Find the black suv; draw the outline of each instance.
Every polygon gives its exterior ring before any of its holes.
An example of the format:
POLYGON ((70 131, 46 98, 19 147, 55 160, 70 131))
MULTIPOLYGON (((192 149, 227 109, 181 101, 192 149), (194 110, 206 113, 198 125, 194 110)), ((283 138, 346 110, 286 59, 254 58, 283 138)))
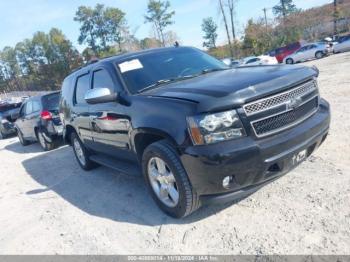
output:
POLYGON ((21 103, 10 103, 4 102, 6 103, 0 104, 0 139, 6 138, 8 136, 14 134, 16 134, 16 130, 14 124, 13 125, 14 119, 12 119, 12 114, 14 114, 19 111, 20 106, 21 108, 21 103))
POLYGON ((232 69, 202 51, 187 46, 149 50, 107 58, 75 71, 63 81, 60 115, 64 126, 64 137, 73 147, 75 155, 81 167, 86 170, 92 169, 97 163, 108 166, 132 175, 142 172, 146 183, 155 201, 164 212, 175 217, 184 217, 198 208, 201 204, 227 201, 247 195, 291 170, 312 153, 325 139, 329 130, 330 114, 328 102, 320 98, 316 79, 318 75, 317 68, 294 66, 262 66, 232 69))
POLYGON ((57 146, 61 139, 63 129, 58 112, 58 108, 60 97, 60 92, 54 92, 48 94, 29 98, 23 104, 18 114, 12 117, 16 119, 15 125, 20 142, 24 147, 34 141, 39 141, 42 148, 46 151, 51 150, 57 146))

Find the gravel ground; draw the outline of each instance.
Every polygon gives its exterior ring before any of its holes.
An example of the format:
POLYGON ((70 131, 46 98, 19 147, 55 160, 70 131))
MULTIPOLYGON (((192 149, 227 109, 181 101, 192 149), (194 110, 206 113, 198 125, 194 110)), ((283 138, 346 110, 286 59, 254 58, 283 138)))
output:
POLYGON ((70 147, 64 146, 50 152, 41 152, 38 143, 23 148, 15 137, 0 141, 0 254, 204 254, 350 254, 350 116, 350 53, 336 55, 306 64, 317 65, 321 72, 319 84, 322 96, 330 102, 332 107, 332 123, 329 137, 323 145, 313 156, 292 172, 238 203, 220 206, 205 207, 186 219, 176 220, 165 216, 156 206, 147 192, 141 179, 119 174, 112 170, 102 167, 87 173, 79 169, 70 147))

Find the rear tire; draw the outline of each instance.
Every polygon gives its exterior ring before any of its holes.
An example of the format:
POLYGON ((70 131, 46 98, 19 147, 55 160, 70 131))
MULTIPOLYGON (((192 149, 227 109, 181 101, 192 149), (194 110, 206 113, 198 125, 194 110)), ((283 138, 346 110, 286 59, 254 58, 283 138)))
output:
POLYGON ((17 130, 17 135, 21 144, 23 145, 21 146, 26 146, 30 144, 28 140, 24 139, 22 132, 18 129, 17 130))
POLYGON ((87 149, 82 142, 78 136, 75 132, 73 132, 70 139, 73 150, 78 163, 82 169, 86 170, 87 171, 96 168, 98 165, 94 162, 89 159, 90 154, 87 149))
POLYGON ((317 53, 316 51, 315 57, 316 59, 320 59, 324 57, 324 56, 323 52, 319 51, 317 53))
POLYGON ((154 200, 161 210, 162 210, 171 217, 178 218, 186 217, 200 207, 199 199, 189 180, 188 176, 172 144, 165 140, 161 140, 150 145, 144 151, 142 158, 142 165, 143 175, 147 186, 154 200), (159 162, 164 164, 162 169, 157 166, 159 162), (159 185, 159 191, 157 191, 157 182, 159 185), (173 197, 174 194, 177 197, 173 197))
POLYGON ((288 58, 286 61, 286 64, 294 64, 294 60, 292 58, 288 58))
POLYGON ((55 142, 48 142, 45 138, 43 134, 43 132, 39 131, 37 131, 37 137, 40 145, 44 151, 49 151, 54 149, 55 147, 55 142))

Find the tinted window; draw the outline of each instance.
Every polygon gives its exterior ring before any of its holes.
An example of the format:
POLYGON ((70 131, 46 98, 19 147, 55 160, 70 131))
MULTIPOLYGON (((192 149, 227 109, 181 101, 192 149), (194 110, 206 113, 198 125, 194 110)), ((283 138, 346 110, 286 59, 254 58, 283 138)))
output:
POLYGON ((130 91, 134 93, 142 89, 150 86, 161 80, 165 80, 177 78, 185 76, 192 76, 197 75, 203 72, 203 70, 218 69, 228 69, 229 67, 222 62, 212 57, 205 53, 195 49, 189 48, 173 48, 167 49, 155 53, 153 52, 142 54, 122 62, 118 62, 118 66, 127 85, 130 91))
POLYGON ((93 88, 108 88, 112 91, 110 92, 114 92, 114 88, 113 87, 114 85, 111 77, 107 71, 105 70, 98 70, 93 73, 93 88))
POLYGON ((40 111, 41 107, 39 102, 37 101, 33 101, 32 104, 32 110, 33 112, 37 112, 40 111))
POLYGON ((51 111, 58 110, 59 105, 60 95, 59 93, 55 93, 53 94, 47 95, 43 97, 43 104, 45 109, 51 111))
POLYGON ((25 115, 31 114, 33 112, 32 101, 28 101, 26 104, 24 114, 25 112, 25 115))
POLYGON ((254 58, 249 60, 245 63, 247 64, 256 62, 260 60, 259 58, 254 58))
POLYGON ((307 46, 301 48, 297 51, 299 52, 303 52, 309 47, 307 46))
POLYGON ((77 80, 75 92, 75 102, 78 104, 86 103, 84 98, 86 93, 90 88, 89 78, 89 74, 87 74, 77 78, 77 80))

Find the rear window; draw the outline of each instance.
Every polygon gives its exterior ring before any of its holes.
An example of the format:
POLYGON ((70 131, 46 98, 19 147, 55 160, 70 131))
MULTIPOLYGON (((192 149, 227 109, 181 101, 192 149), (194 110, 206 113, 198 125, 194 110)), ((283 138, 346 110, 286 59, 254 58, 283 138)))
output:
POLYGON ((43 97, 43 104, 45 109, 50 111, 51 110, 58 110, 59 105, 60 95, 59 93, 57 93, 53 94, 47 95, 43 97))

